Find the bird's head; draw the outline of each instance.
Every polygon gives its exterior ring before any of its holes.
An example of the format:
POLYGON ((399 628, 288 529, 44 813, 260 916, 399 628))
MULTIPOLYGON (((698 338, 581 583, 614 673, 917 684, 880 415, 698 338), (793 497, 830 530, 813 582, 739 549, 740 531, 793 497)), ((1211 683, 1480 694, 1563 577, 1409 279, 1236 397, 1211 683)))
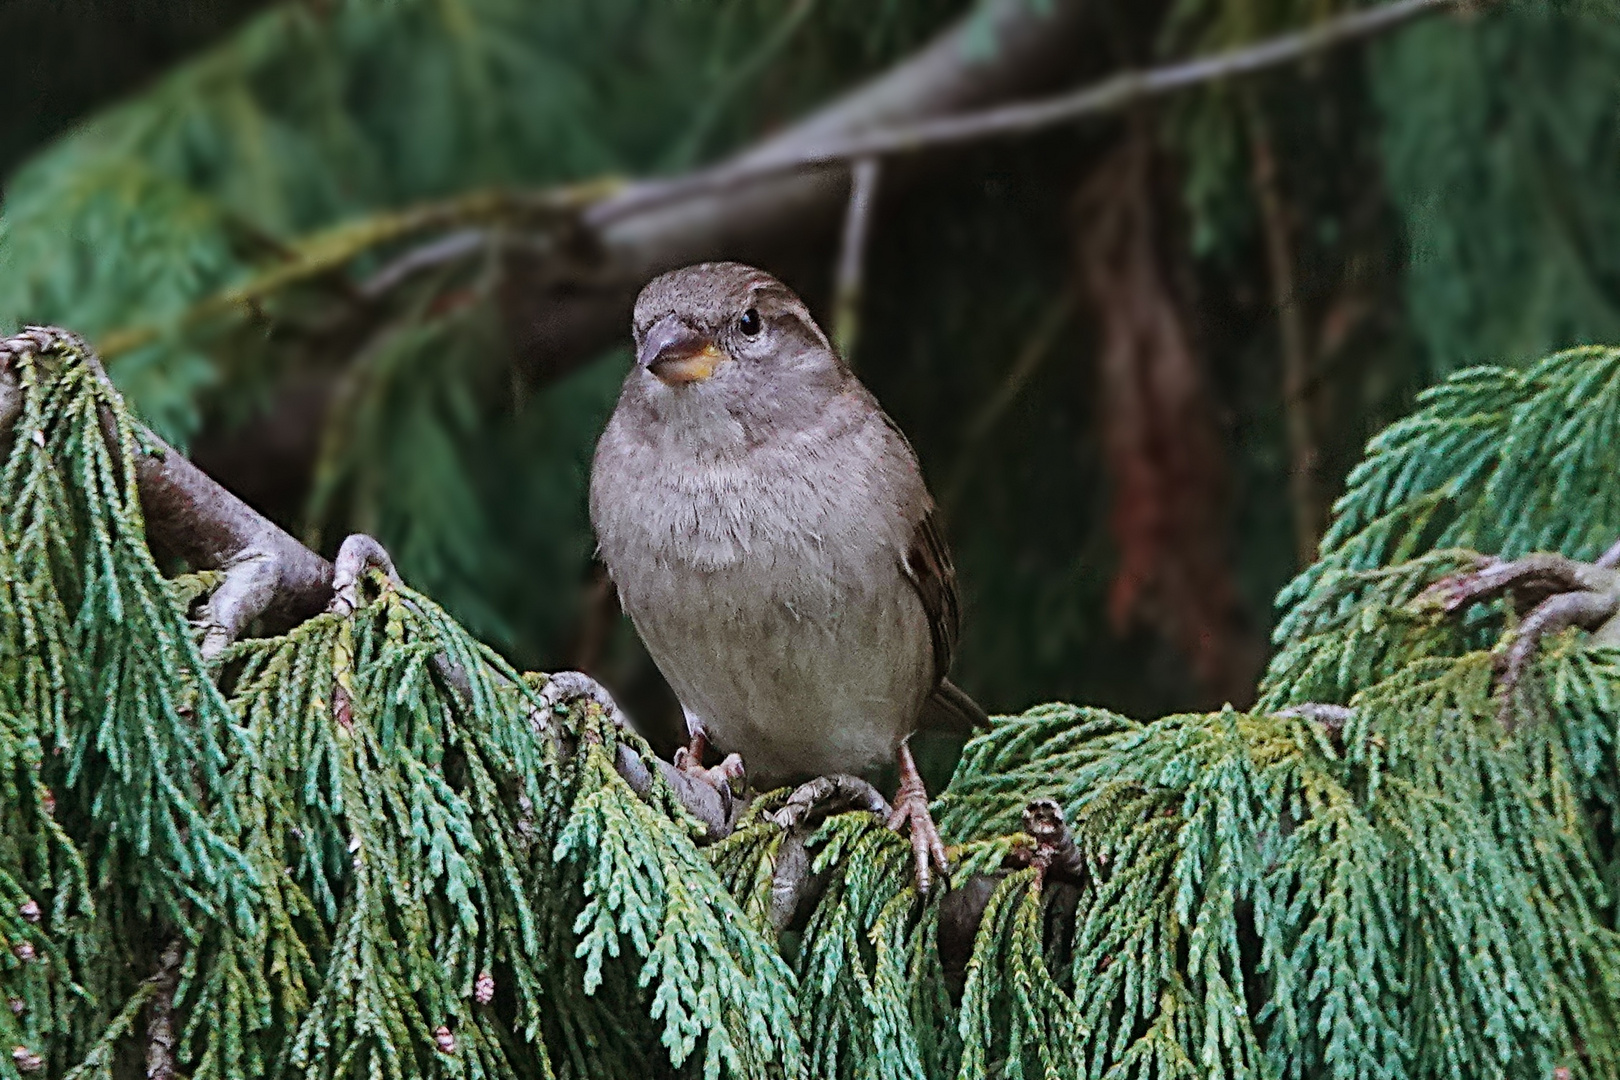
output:
POLYGON ((763 420, 787 404, 838 391, 849 373, 798 295, 770 274, 740 263, 719 262, 694 265, 661 275, 643 289, 634 307, 633 330, 637 361, 626 386, 668 420, 702 423, 705 416, 763 420))

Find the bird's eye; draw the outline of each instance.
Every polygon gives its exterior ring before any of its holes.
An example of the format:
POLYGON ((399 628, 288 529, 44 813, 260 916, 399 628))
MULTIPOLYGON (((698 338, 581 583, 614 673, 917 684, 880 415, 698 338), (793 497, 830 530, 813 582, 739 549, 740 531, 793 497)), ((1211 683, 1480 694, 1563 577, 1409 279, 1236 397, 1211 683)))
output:
POLYGON ((751 337, 756 335, 762 330, 762 320, 757 308, 750 307, 742 313, 738 320, 738 328, 745 335, 751 337))

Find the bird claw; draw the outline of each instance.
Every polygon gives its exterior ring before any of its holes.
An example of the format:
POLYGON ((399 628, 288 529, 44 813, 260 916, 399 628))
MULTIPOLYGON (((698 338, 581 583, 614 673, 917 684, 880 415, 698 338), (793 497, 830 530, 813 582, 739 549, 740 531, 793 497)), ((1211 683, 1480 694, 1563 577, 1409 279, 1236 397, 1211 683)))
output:
POLYGON ((400 578, 389 554, 380 542, 368 535, 359 533, 346 536, 333 563, 333 596, 328 607, 328 611, 344 616, 352 615, 362 604, 359 592, 366 570, 379 569, 391 584, 400 584, 400 578))
POLYGON ((1448 577, 1430 586, 1423 595, 1451 615, 1476 603, 1506 596, 1514 610, 1524 616, 1495 656, 1500 700, 1498 719, 1505 730, 1513 730, 1518 686, 1534 660, 1543 639, 1576 625, 1593 632, 1604 642, 1620 641, 1620 572, 1615 569, 1620 560, 1620 543, 1592 563, 1584 563, 1559 554, 1539 553, 1512 560, 1486 557, 1474 571, 1448 577))
POLYGON ((917 885, 920 892, 927 894, 931 888, 933 871, 937 868, 943 878, 949 874, 949 864, 945 846, 929 811, 926 793, 920 785, 914 786, 903 783, 887 822, 889 828, 898 832, 909 823, 911 843, 914 855, 917 885))
POLYGON ((903 766, 902 782, 892 809, 877 790, 865 780, 848 774, 834 774, 817 777, 795 789, 784 804, 763 817, 782 828, 791 830, 803 824, 814 810, 831 805, 874 813, 885 819, 887 827, 897 832, 909 825, 919 891, 929 892, 935 868, 943 875, 949 874, 949 866, 945 846, 928 810, 927 794, 913 766, 909 771, 903 766))
POLYGON ((597 704, 615 727, 625 731, 632 730, 629 721, 607 690, 591 677, 580 671, 564 671, 551 674, 539 692, 540 708, 531 712, 530 720, 537 732, 543 732, 547 722, 546 718, 558 709, 576 701, 588 701, 597 704))
POLYGON ((721 796, 728 817, 734 796, 745 784, 746 770, 740 755, 733 753, 726 755, 718 765, 711 767, 703 766, 703 756, 707 748, 707 738, 702 733, 693 736, 690 745, 676 749, 672 762, 676 770, 693 779, 714 788, 721 796))
MULTIPOLYGON (((237 640, 253 620, 264 614, 274 603, 281 580, 281 568, 277 555, 272 551, 250 546, 224 566, 225 579, 210 597, 200 625, 204 632, 199 651, 204 660, 212 662, 237 640)), ((380 542, 367 534, 352 534, 345 538, 333 563, 332 595, 326 610, 347 619, 366 603, 360 592, 368 570, 379 569, 392 586, 401 582, 390 555, 380 542)))
POLYGON ((795 789, 781 807, 764 815, 766 819, 789 831, 801 825, 816 808, 832 806, 855 810, 865 810, 886 818, 892 813, 889 804, 871 784, 861 778, 847 774, 831 774, 814 778, 795 789))

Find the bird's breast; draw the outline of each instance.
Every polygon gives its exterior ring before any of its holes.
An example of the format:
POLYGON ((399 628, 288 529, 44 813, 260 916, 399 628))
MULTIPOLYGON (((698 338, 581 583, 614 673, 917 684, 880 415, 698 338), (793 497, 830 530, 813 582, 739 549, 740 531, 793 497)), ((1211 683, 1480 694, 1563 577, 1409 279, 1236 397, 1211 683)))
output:
POLYGON ((837 440, 811 433, 732 457, 708 458, 676 446, 628 443, 611 451, 621 461, 599 462, 593 473, 592 515, 609 570, 632 569, 647 560, 700 573, 717 573, 744 567, 755 585, 779 579, 812 587, 822 577, 832 573, 858 586, 874 566, 891 566, 910 536, 893 483, 854 433, 837 440))
POLYGON ((757 453, 742 461, 673 460, 655 455, 613 464, 611 491, 593 479, 592 508, 602 554, 628 614, 685 709, 704 724, 718 747, 740 752, 754 776, 768 779, 830 771, 859 771, 888 759, 898 741, 911 730, 931 684, 932 662, 925 614, 900 570, 899 511, 887 512, 897 493, 884 490, 883 477, 858 464, 837 467, 836 456, 801 447, 780 455, 757 453))

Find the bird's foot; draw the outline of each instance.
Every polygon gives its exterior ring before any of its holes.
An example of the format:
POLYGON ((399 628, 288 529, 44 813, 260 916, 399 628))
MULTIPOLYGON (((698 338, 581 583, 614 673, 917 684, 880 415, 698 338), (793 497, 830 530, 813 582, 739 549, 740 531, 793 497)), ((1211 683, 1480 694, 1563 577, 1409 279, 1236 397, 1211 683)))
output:
POLYGON ((551 674, 538 694, 542 706, 531 713, 530 722, 537 732, 545 732, 551 715, 558 708, 576 701, 594 701, 615 726, 626 731, 632 730, 628 719, 605 688, 585 673, 577 671, 564 671, 551 674))
POLYGON ((865 810, 886 818, 891 814, 891 808, 876 788, 861 778, 847 774, 832 774, 818 777, 796 788, 781 807, 764 815, 766 819, 783 828, 791 830, 803 824, 815 810, 865 810))
POLYGON ((925 893, 930 890, 935 869, 942 877, 949 874, 949 866, 944 843, 931 817, 926 792, 919 788, 911 792, 902 787, 887 823, 889 828, 899 831, 909 823, 910 837, 914 855, 916 879, 919 891, 925 893))
POLYGON ((733 753, 726 755, 718 765, 706 768, 703 763, 708 747, 708 739, 704 732, 699 731, 693 734, 688 746, 676 749, 673 759, 674 767, 680 772, 715 789, 720 794, 728 815, 735 792, 745 785, 746 770, 740 755, 733 753))
POLYGON ((353 615, 365 601, 360 592, 367 570, 380 570, 387 582, 398 585, 400 579, 390 555, 380 542, 366 534, 351 534, 345 538, 334 561, 333 594, 327 610, 343 616, 353 615))
POLYGON ((1485 558, 1475 570, 1445 578, 1429 587, 1420 598, 1452 615, 1473 605, 1505 596, 1522 619, 1497 655, 1500 699, 1499 721, 1509 731, 1513 727, 1518 685, 1529 668, 1543 639, 1575 625, 1593 632, 1601 642, 1620 644, 1620 543, 1594 562, 1584 563, 1559 554, 1539 553, 1512 560, 1485 558))
POLYGON ((901 778, 893 809, 888 818, 888 827, 897 831, 908 824, 915 862, 916 878, 919 891, 926 894, 931 887, 933 870, 937 869, 942 877, 948 876, 949 866, 945 846, 929 811, 927 793, 908 746, 902 743, 898 756, 901 778))

